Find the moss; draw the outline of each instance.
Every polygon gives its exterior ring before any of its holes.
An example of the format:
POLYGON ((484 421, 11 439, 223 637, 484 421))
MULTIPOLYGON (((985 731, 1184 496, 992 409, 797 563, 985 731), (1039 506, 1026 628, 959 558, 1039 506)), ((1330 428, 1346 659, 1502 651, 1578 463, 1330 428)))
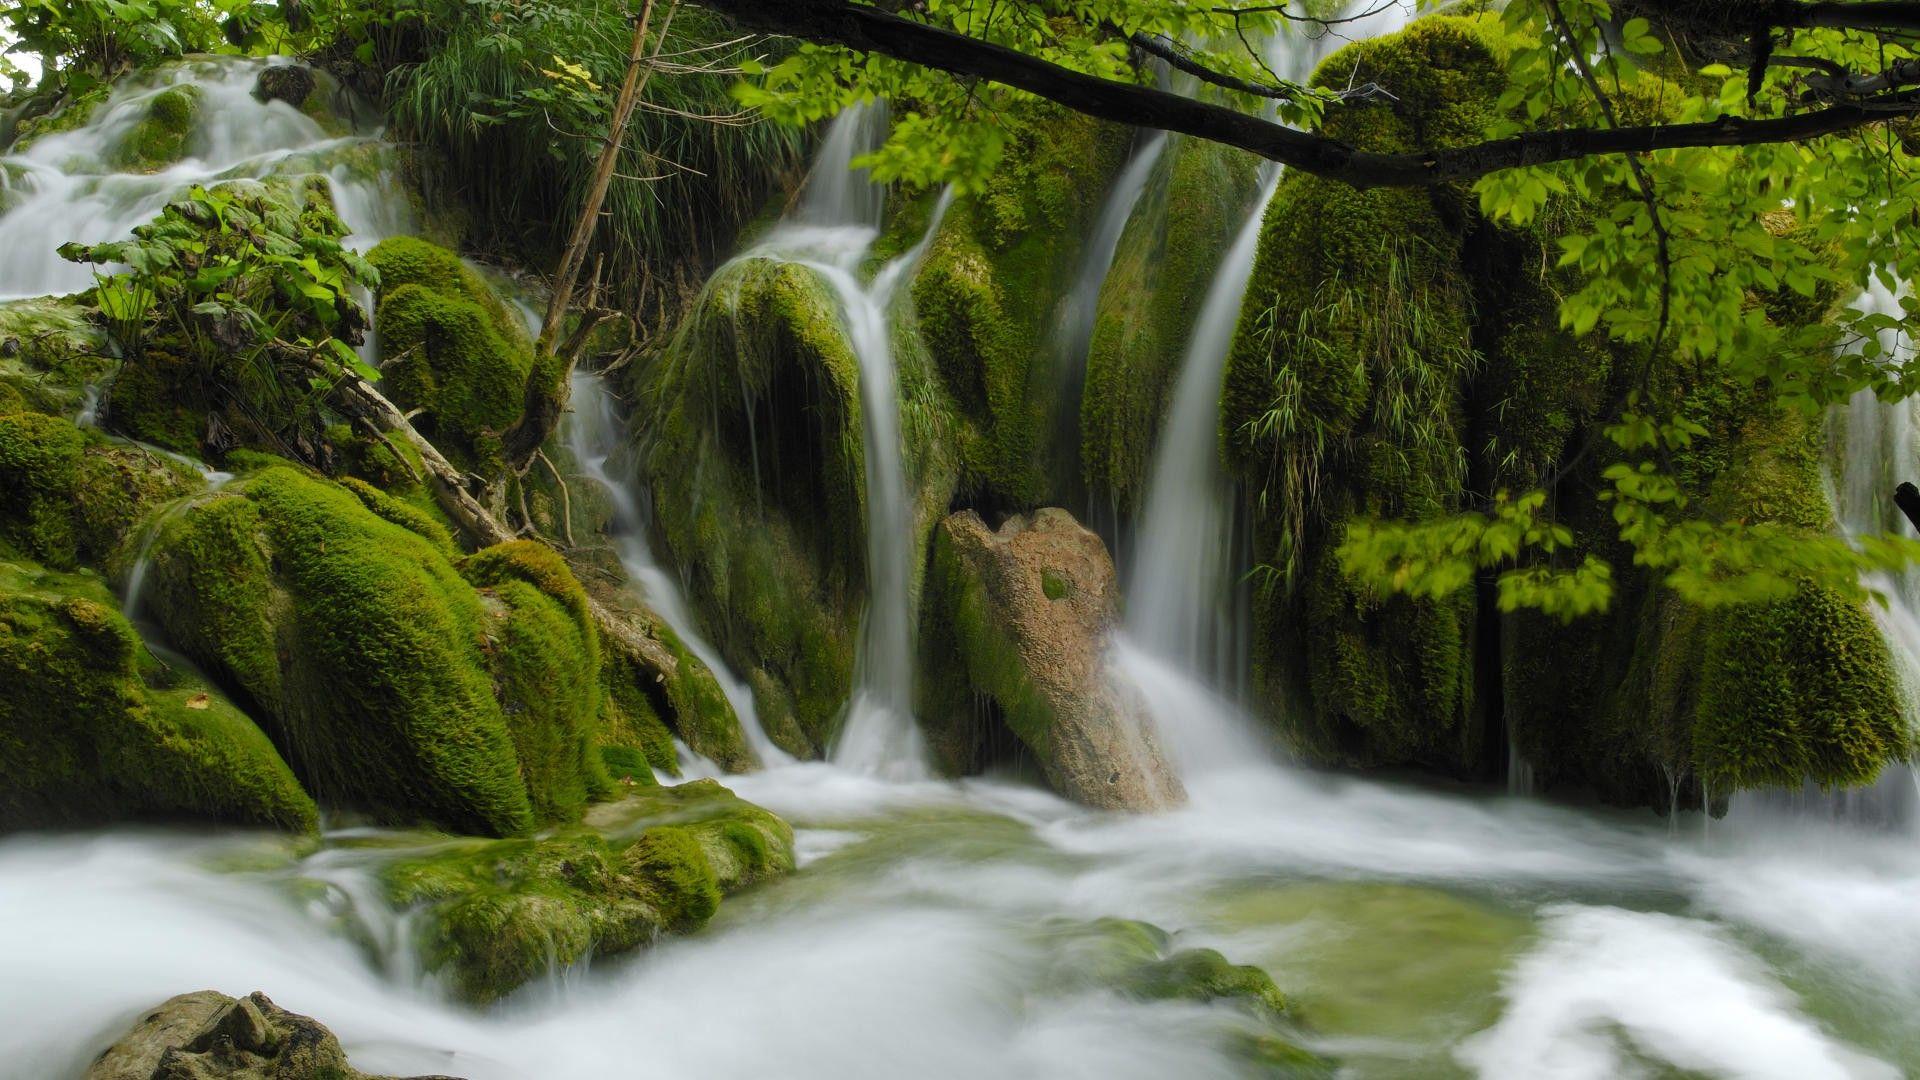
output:
POLYGON ((375 321, 381 348, 384 385, 397 405, 423 411, 415 423, 457 464, 489 475, 500 467, 499 437, 520 418, 534 359, 523 327, 478 274, 463 264, 455 254, 416 237, 394 237, 376 246, 368 257, 381 276, 375 321))
MULTIPOLYGON (((1331 556, 1347 521, 1358 515, 1424 517, 1456 510, 1467 484, 1467 381, 1477 362, 1461 239, 1474 211, 1470 195, 1459 189, 1363 191, 1296 172, 1283 178, 1264 216, 1259 248, 1226 373, 1220 430, 1229 462, 1252 486, 1256 545, 1279 578, 1255 597, 1255 676, 1259 698, 1288 719, 1303 750, 1319 758, 1365 764, 1416 762, 1453 772, 1472 771, 1481 757, 1479 725, 1473 724, 1474 596, 1464 592, 1444 602, 1378 601, 1345 582, 1331 556), (1294 688, 1304 688, 1304 709, 1281 709, 1294 688)), ((1346 47, 1323 64, 1314 81, 1337 87, 1356 77, 1395 86, 1396 101, 1345 106, 1327 115, 1325 134, 1372 150, 1395 151, 1476 140, 1490 119, 1504 74, 1477 20, 1435 16, 1402 32, 1346 47)))
POLYGON ((427 821, 467 832, 522 833, 541 820, 565 819, 598 781, 598 756, 575 752, 577 734, 595 723, 596 672, 572 603, 502 569, 488 598, 463 579, 438 545, 369 511, 352 492, 283 465, 266 469, 162 522, 152 553, 153 606, 174 640, 245 696, 309 788, 324 800, 357 807, 389 822, 427 821), (527 683, 545 671, 580 677, 588 689, 555 686, 536 693, 527 683), (515 749, 521 744, 554 750, 523 762, 515 749), (546 653, 526 654, 529 640, 546 653))
POLYGON ((1121 239, 1101 290, 1088 356, 1080 419, 1084 477, 1090 489, 1129 509, 1143 496, 1155 433, 1170 401, 1187 340, 1219 263, 1257 190, 1257 163, 1250 155, 1207 141, 1175 137, 1165 150, 1121 239))
POLYGON ((457 555, 459 549, 446 525, 432 515, 414 505, 396 497, 367 482, 351 476, 340 478, 339 483, 357 497, 367 509, 383 519, 406 529, 428 540, 439 550, 450 557, 457 555))
POLYGON ((611 956, 652 943, 661 933, 694 930, 714 916, 724 894, 792 867, 791 830, 771 814, 738 800, 716 783, 706 781, 650 791, 606 810, 640 818, 631 831, 608 834, 575 829, 537 840, 451 843, 424 856, 407 858, 386 869, 384 879, 393 902, 418 907, 425 919, 422 941, 427 970, 447 973, 460 997, 478 1003, 494 1000, 531 979, 593 956, 611 956), (746 871, 741 852, 749 837, 765 854, 746 871))
POLYGON ((1066 449, 1050 445, 1051 421, 1068 374, 1054 369, 1060 350, 1047 347, 1055 308, 1074 277, 1079 239, 1098 209, 1105 187, 1125 156, 1126 132, 1048 103, 1036 103, 1005 118, 1010 139, 1005 158, 979 195, 956 200, 926 253, 911 288, 915 312, 934 367, 966 426, 959 436, 965 487, 976 495, 1024 506, 1039 505, 1050 492, 1053 458, 1066 449))
POLYGON ((112 341, 89 317, 89 307, 76 298, 48 297, 0 302, 0 383, 18 393, 30 409, 70 417, 83 407, 88 389, 104 382, 115 366, 112 341))
POLYGON ((85 562, 102 563, 115 551, 143 514, 161 503, 191 490, 199 482, 188 469, 152 454, 108 443, 96 433, 82 431, 65 419, 30 411, 0 415, 0 542, 58 569, 71 569, 85 562))
POLYGON ((206 392, 203 365, 184 353, 156 341, 122 363, 111 382, 107 405, 113 429, 135 439, 181 454, 199 454, 211 404, 206 392))
POLYGON ((1182 950, 1143 964, 1130 973, 1124 985, 1128 993, 1149 1000, 1181 999, 1205 1002, 1227 1000, 1272 1019, 1285 1015, 1288 1002, 1265 970, 1251 965, 1234 965, 1216 950, 1203 948, 1182 950))
POLYGON ((39 140, 48 136, 75 130, 86 125, 100 105, 107 101, 111 93, 111 84, 102 80, 78 95, 64 95, 43 112, 20 121, 15 130, 13 143, 9 148, 10 153, 20 153, 39 140))
POLYGON ((138 819, 192 819, 309 830, 317 824, 316 808, 265 735, 246 716, 220 696, 194 683, 162 688, 159 669, 97 579, 48 573, 31 565, 0 563, 0 686, 0 770, 9 778, 0 791, 0 828, 90 824, 138 819))
POLYGON ((135 172, 156 172, 177 162, 184 156, 202 103, 202 93, 197 85, 183 84, 167 88, 153 95, 142 117, 112 152, 111 161, 119 169, 135 172))

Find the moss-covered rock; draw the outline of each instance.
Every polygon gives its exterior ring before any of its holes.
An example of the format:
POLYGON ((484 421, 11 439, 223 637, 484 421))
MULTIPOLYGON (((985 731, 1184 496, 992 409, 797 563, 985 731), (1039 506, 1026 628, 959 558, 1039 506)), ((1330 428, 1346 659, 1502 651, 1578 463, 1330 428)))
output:
POLYGON ((117 169, 134 172, 156 172, 184 158, 202 103, 202 91, 194 84, 178 84, 155 92, 145 105, 143 114, 112 152, 109 160, 117 169))
POLYGON ((725 894, 793 868, 791 829, 770 813, 739 800, 711 780, 651 790, 595 813, 607 831, 569 830, 536 840, 452 841, 427 854, 402 859, 383 873, 394 903, 417 907, 424 915, 423 959, 429 971, 444 972, 461 998, 477 1003, 492 1001, 531 979, 592 956, 609 956, 647 945, 663 933, 694 930, 713 916, 725 894))
POLYGON ((1005 159, 979 194, 955 200, 926 253, 911 288, 914 307, 933 364, 963 423, 956 433, 964 471, 963 486, 974 498, 1032 508, 1049 497, 1057 473, 1050 436, 1066 374, 1055 369, 1059 351, 1047 347, 1054 313, 1077 268, 1078 245, 1127 149, 1127 132, 1049 103, 1038 103, 1006 117, 1009 140, 1005 159))
POLYGON ((174 640, 242 695, 310 789, 324 801, 363 809, 388 822, 430 822, 461 831, 507 835, 576 816, 584 794, 605 786, 597 757, 584 743, 598 716, 597 660, 566 569, 517 549, 484 553, 468 565, 485 590, 464 579, 438 543, 375 515, 350 491, 285 465, 266 469, 170 516, 158 526, 149 577, 153 608, 174 640), (536 686, 544 678, 577 680, 577 684, 536 686))
POLYGON ((108 336, 89 316, 89 306, 77 298, 45 297, 0 302, 0 383, 18 394, 27 408, 62 416, 74 416, 85 406, 88 390, 104 382, 115 368, 114 347, 108 336))
MULTIPOLYGON (((1317 758, 1361 764, 1416 763, 1452 772, 1471 772, 1482 758, 1481 729, 1473 714, 1475 595, 1465 591, 1446 601, 1379 600, 1353 587, 1331 557, 1346 522, 1355 516, 1426 517, 1458 509, 1468 478, 1466 387, 1477 357, 1461 246, 1474 204, 1463 190, 1359 190, 1298 172, 1284 177, 1265 215, 1258 254, 1226 376, 1220 429, 1229 461, 1250 482, 1259 556, 1275 573, 1255 598, 1254 676, 1259 700, 1289 721, 1300 748, 1317 758), (1302 698, 1302 708, 1287 710, 1280 703, 1302 698)), ((1434 16, 1395 34, 1348 46, 1326 61, 1314 80, 1338 87, 1357 75, 1394 87, 1395 100, 1342 106, 1326 116, 1325 134, 1373 150, 1396 151, 1477 140, 1490 120, 1503 75, 1497 51, 1477 19, 1434 16)))
POLYGON ((201 481, 190 469, 160 455, 110 442, 96 432, 79 430, 68 420, 32 411, 0 415, 0 545, 58 569, 72 569, 84 563, 101 564, 114 554, 142 516, 160 504, 201 486, 201 481))
POLYGON ((677 735, 689 748, 731 772, 744 771, 759 764, 723 688, 712 672, 656 614, 637 601, 616 579, 597 591, 602 611, 620 620, 627 640, 637 648, 607 648, 602 675, 608 697, 601 742, 631 771, 642 758, 649 768, 677 776, 679 767, 673 739, 677 735))
POLYGON ((190 819, 311 830, 318 820, 315 806, 267 737, 225 698, 161 666, 148 653, 96 577, 53 574, 30 564, 0 563, 0 773, 0 829, 101 823, 140 819, 190 819))
MULTIPOLYGON (((814 270, 771 258, 751 257, 727 265, 710 281, 672 346, 640 378, 646 470, 660 534, 677 562, 689 572, 690 595, 723 653, 751 684, 760 716, 772 737, 790 751, 809 756, 827 746, 852 685, 855 634, 864 591, 864 454, 859 365, 842 330, 837 300, 814 270)), ((956 480, 945 454, 944 407, 918 353, 907 347, 898 353, 906 463, 921 531, 947 504, 956 480)))
POLYGON ((421 411, 415 422, 455 464, 489 475, 501 465, 500 436, 520 418, 534 356, 524 327, 482 278, 452 252, 416 237, 393 237, 376 246, 368 257, 381 276, 374 322, 381 349, 383 385, 396 404, 421 411))
POLYGON ((1258 187, 1256 161, 1246 153, 1202 140, 1172 136, 1122 237, 1102 287, 1087 359, 1085 387, 1080 406, 1082 472, 1089 489, 1128 510, 1143 496, 1156 432, 1169 404, 1185 345, 1220 260, 1258 187))
POLYGON ((315 1020, 280 1008, 259 990, 239 1000, 212 990, 178 995, 145 1012, 129 1032, 94 1060, 82 1080, 152 1080, 157 1077, 205 1080, 395 1080, 367 1075, 351 1067, 336 1035, 315 1020))

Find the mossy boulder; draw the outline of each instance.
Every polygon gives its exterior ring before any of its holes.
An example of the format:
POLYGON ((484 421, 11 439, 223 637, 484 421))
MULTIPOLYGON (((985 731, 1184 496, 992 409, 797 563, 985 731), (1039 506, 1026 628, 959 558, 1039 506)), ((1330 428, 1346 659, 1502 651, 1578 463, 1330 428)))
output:
POLYGON ((697 929, 716 913, 723 895, 793 868, 791 829, 770 813, 739 800, 711 780, 646 791, 595 813, 607 830, 571 829, 535 840, 451 841, 426 854, 402 858, 382 873, 392 902, 419 910, 424 919, 423 960, 430 972, 445 973, 458 997, 477 1004, 493 1001, 535 977, 591 957, 611 956, 650 944, 661 934, 697 929))
POLYGON ((141 518, 156 507, 203 485, 191 469, 160 455, 108 441, 97 432, 79 429, 66 419, 40 413, 20 411, 0 414, 0 545, 59 570, 103 563, 117 551, 141 518))
POLYGON ((480 834, 522 834, 538 823, 576 818, 582 799, 607 783, 587 742, 598 715, 597 658, 566 568, 520 549, 484 552, 466 565, 481 587, 464 578, 439 543, 372 513, 352 491, 287 466, 269 467, 173 514, 158 525, 149 577, 152 608, 174 640, 234 690, 274 738, 305 783, 324 802, 359 809, 388 822, 424 822, 480 834))
POLYGON ((224 697, 157 663, 115 606, 103 583, 91 576, 55 574, 30 564, 0 562, 0 728, 0 829, 97 824, 133 820, 193 820, 311 830, 317 823, 317 809, 266 735, 224 697))
POLYGON ((178 162, 185 156, 202 104, 202 91, 193 84, 178 84, 159 90, 148 99, 142 115, 111 153, 110 160, 116 168, 133 172, 156 172, 178 162))
MULTIPOLYGON (((1362 764, 1416 763, 1457 774, 1476 770, 1484 753, 1474 698, 1475 594, 1466 590, 1445 601, 1380 600, 1344 579, 1332 556, 1346 523, 1356 516, 1426 517, 1456 510, 1466 489, 1469 435, 1466 391, 1477 360, 1462 245, 1475 208, 1470 194, 1458 188, 1360 190, 1299 172, 1283 178, 1263 220, 1259 250, 1227 368, 1220 430, 1229 462, 1249 483, 1257 556, 1276 572, 1255 598, 1254 679, 1257 699, 1290 728, 1297 746, 1316 759, 1362 764)), ((1395 100, 1347 105, 1328 112, 1324 134, 1376 151, 1398 151, 1477 140, 1491 119, 1505 74, 1481 19, 1433 16, 1395 34, 1348 46, 1328 59, 1314 77, 1319 86, 1344 86, 1355 76, 1394 87, 1395 100)))
POLYGON ((1079 412, 1083 477, 1090 491, 1126 510, 1136 507, 1144 495, 1157 430, 1170 402, 1187 341, 1221 259, 1258 189, 1258 165, 1252 155, 1203 140, 1172 135, 1126 228, 1100 292, 1079 412))
POLYGON ((1118 619, 1118 586, 1112 563, 1099 539, 1058 508, 1044 508, 1029 519, 1017 515, 992 532, 972 510, 950 516, 938 529, 922 612, 919 712, 936 752, 950 772, 978 769, 994 740, 994 724, 1011 732, 1040 765, 1054 788, 1067 797, 1096 807, 1143 810, 1180 803, 1185 793, 1160 750, 1151 715, 1136 690, 1114 676, 1105 662, 1109 636, 1118 619), (981 700, 991 703, 988 715, 978 707, 981 700))
POLYGON ((651 772, 641 777, 636 769, 651 769, 678 776, 679 768, 674 740, 676 736, 695 752, 732 772, 744 771, 759 764, 725 692, 711 671, 658 615, 637 601, 629 588, 612 578, 594 581, 601 611, 620 621, 624 640, 606 650, 602 673, 607 701, 601 741, 615 780, 625 777, 644 783, 651 781, 651 772))
MULTIPOLYGON (((284 1010, 259 991, 238 999, 210 990, 178 995, 145 1012, 129 1032, 96 1058, 82 1080, 145 1080, 187 1078, 198 1080, 390 1080, 353 1070, 340 1043, 330 1030, 311 1018, 284 1010)), ((447 1080, 422 1076, 415 1080, 447 1080)))
POLYGON ((914 310, 933 365, 961 420, 955 437, 963 468, 963 488, 973 499, 1026 508, 1038 505, 1055 492, 1066 447, 1051 445, 1068 373, 1057 369, 1058 349, 1050 348, 1049 328, 1077 269, 1080 243, 1125 155, 1129 132, 1048 103, 1037 102, 1005 116, 1009 140, 1004 159, 978 194, 955 199, 926 253, 911 287, 914 310))
POLYGON ((380 275, 375 321, 382 359, 383 387, 398 406, 421 410, 414 422, 454 463, 489 476, 502 465, 500 438, 521 416, 534 358, 525 328, 483 279, 453 252, 416 237, 393 237, 374 247, 368 258, 380 275))
MULTIPOLYGON (((661 539, 689 576, 689 594, 721 651, 751 685, 768 734, 789 751, 809 757, 827 747, 852 686, 855 635, 865 591, 865 465, 859 365, 843 331, 837 298, 814 270, 768 257, 748 256, 721 269, 707 286, 670 348, 641 377, 643 459, 661 539)), ((921 536, 951 497, 956 478, 946 447, 946 411, 919 352, 905 346, 897 352, 907 473, 921 536)))
POLYGON ((18 395, 26 408, 63 416, 76 416, 86 404, 88 390, 104 382, 115 368, 114 347, 107 334, 89 317, 90 306, 79 298, 44 297, 0 302, 0 383, 18 395))

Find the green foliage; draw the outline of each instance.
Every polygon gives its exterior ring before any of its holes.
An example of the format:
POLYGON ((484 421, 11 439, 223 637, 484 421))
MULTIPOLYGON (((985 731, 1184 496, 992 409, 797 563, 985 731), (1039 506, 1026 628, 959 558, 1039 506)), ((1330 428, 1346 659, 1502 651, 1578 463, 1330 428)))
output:
POLYGON ((370 265, 340 243, 348 230, 333 213, 323 179, 291 182, 232 182, 211 188, 193 187, 125 241, 63 246, 60 254, 74 261, 129 269, 99 274, 92 295, 99 316, 127 356, 129 431, 175 445, 198 440, 193 429, 200 414, 221 411, 226 426, 290 457, 312 457, 326 425, 323 405, 334 381, 315 372, 354 371, 372 377, 353 349, 365 329, 365 314, 353 296, 353 288, 376 281, 370 265))
POLYGON ((158 666, 95 577, 52 574, 28 564, 0 563, 0 724, 0 768, 9 779, 0 792, 0 829, 77 825, 133 819, 189 819, 312 830, 317 820, 316 808, 265 735, 227 700, 158 666))

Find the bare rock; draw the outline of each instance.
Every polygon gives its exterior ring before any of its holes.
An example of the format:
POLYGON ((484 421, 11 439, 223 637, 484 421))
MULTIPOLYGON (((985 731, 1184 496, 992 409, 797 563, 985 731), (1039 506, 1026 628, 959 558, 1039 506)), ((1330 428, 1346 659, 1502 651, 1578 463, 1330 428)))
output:
POLYGON ((977 705, 983 701, 1039 763, 1053 787, 1064 796, 1094 807, 1133 810, 1159 809, 1184 801, 1183 788, 1161 752, 1151 717, 1137 690, 1111 674, 1105 662, 1110 634, 1118 619, 1118 584, 1113 564, 1101 540, 1062 509, 1045 508, 1030 516, 1013 516, 995 533, 972 510, 951 515, 937 529, 934 556, 924 595, 922 715, 928 719, 930 741, 948 769, 961 772, 978 763, 990 731, 982 731, 977 705))
MULTIPOLYGON (((84 1080, 383 1080, 352 1069, 338 1040, 327 1028, 310 1018, 283 1010, 258 991, 238 1000, 215 991, 200 991, 172 997, 141 1018, 129 1033, 104 1052, 87 1071, 84 1080)), ((413 1080, 455 1080, 447 1077, 418 1077, 413 1080)))
POLYGON ((312 69, 304 66, 275 64, 262 69, 256 80, 252 93, 255 98, 263 102, 278 100, 284 101, 297 110, 302 108, 315 89, 317 80, 312 69))

